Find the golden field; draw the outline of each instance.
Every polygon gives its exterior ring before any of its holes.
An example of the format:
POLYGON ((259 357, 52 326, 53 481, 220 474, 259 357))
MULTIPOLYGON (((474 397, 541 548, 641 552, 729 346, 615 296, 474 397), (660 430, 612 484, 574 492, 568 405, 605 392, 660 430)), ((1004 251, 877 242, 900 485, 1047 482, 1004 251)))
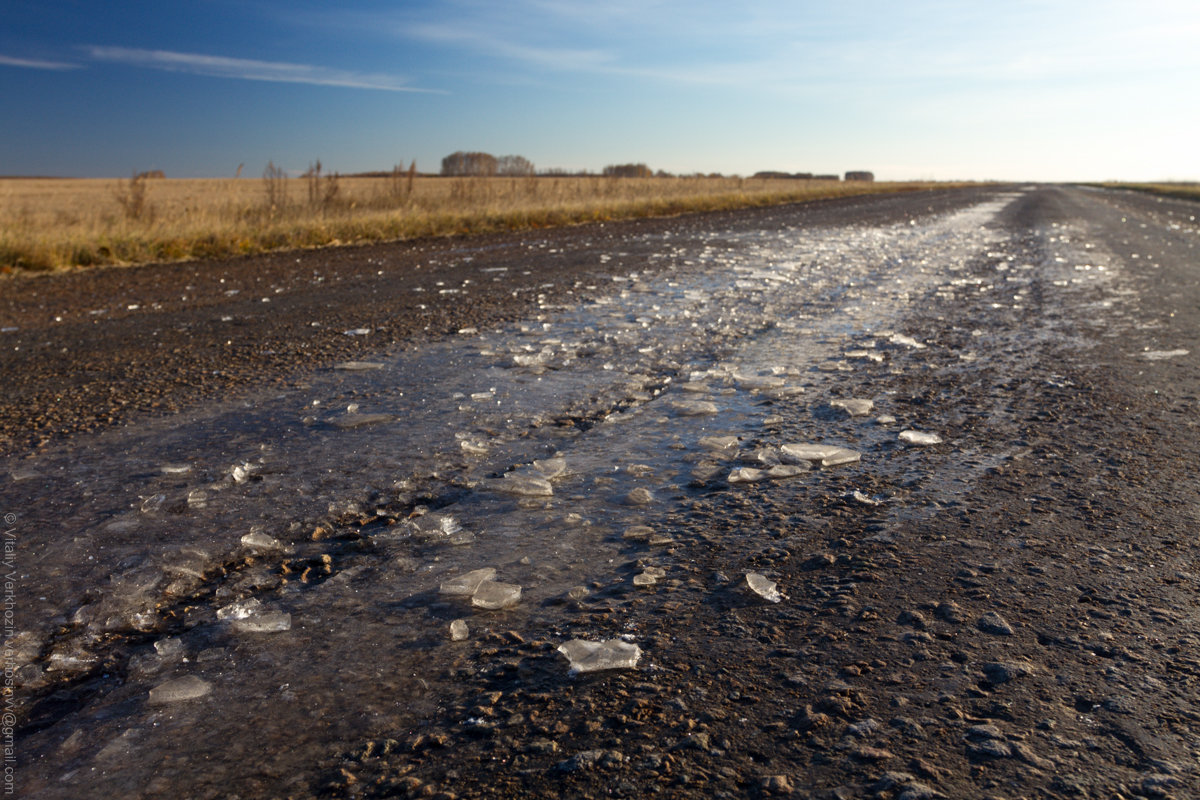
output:
POLYGON ((1156 183, 1134 183, 1109 182, 1100 184, 1094 184, 1105 188, 1124 189, 1187 199, 1200 200, 1200 183, 1188 182, 1156 183))
POLYGON ((0 179, 0 271, 37 270, 224 257, 277 250, 574 224, 583 222, 777 204, 859 194, 913 191, 954 185, 941 183, 844 182, 769 178, 703 177, 614 178, 610 177, 427 177, 398 172, 380 177, 336 177, 208 179, 0 179))

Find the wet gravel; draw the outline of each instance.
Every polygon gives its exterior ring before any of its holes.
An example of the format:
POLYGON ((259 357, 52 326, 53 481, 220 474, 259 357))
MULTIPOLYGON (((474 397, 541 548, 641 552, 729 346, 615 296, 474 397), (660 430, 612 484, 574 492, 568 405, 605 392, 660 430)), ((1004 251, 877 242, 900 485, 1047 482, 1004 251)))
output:
MULTIPOLYGON (((944 441, 923 445, 894 440, 873 455, 880 468, 820 470, 819 479, 741 483, 698 480, 645 511, 654 536, 627 535, 621 573, 559 600, 550 628, 507 627, 503 615, 478 626, 429 680, 440 688, 431 698, 417 672, 379 676, 379 693, 399 701, 365 715, 329 713, 338 692, 319 702, 338 744, 302 768, 273 753, 236 753, 211 774, 129 787, 144 796, 339 797, 668 797, 1091 798, 1200 796, 1200 611, 1195 563, 1200 527, 1200 268, 1197 205, 1139 196, 1042 186, 1024 191, 992 223, 1008 237, 1002 248, 975 256, 894 325, 925 347, 897 346, 845 373, 834 399, 886 397, 886 411, 944 441), (558 646, 581 633, 594 640, 630 636, 644 653, 637 669, 569 675, 558 646), (775 604, 746 589, 746 573, 763 573, 785 596, 775 604), (650 586, 631 580, 656 569, 650 586)), ((17 376, 0 413, 11 456, 103 426, 129 424, 270 380, 286 384, 316 366, 528 314, 542 301, 569 303, 598 294, 597 277, 631 268, 599 259, 639 232, 700 232, 739 215, 713 215, 507 237, 402 245, 14 281, 5 288, 5 376, 17 376), (482 262, 509 267, 504 293, 433 294, 478 274, 482 262)), ((987 197, 981 192, 866 199, 743 214, 757 225, 892 224, 987 197)), ((818 401, 768 403, 775 414, 763 434, 775 441, 811 441, 815 430, 852 439, 879 423, 818 401)), ((382 522, 349 515, 328 523, 309 551, 276 557, 287 571, 330 582, 357 556, 361 532, 382 522)), ((69 762, 81 743, 48 689, 24 729, 41 763, 69 762)), ((449 617, 455 610, 412 597, 399 607, 449 617)), ((40 767, 34 795, 61 796, 40 767)), ((59 703, 86 707, 82 689, 67 687, 59 703)))
POLYGON ((971 189, 880 197, 847 198, 776 208, 589 225, 539 232, 288 252, 223 261, 195 262, 0 278, 0 369, 6 388, 0 399, 0 455, 42 445, 78 431, 96 431, 137 418, 171 413, 213 397, 237 397, 240 390, 302 378, 317 368, 392 347, 414 344, 470 327, 481 328, 527 317, 547 302, 575 303, 596 294, 595 282, 630 268, 628 262, 601 259, 629 239, 669 234, 683 241, 696 241, 712 229, 749 222, 766 230, 837 223, 851 218, 864 225, 887 224, 942 212, 982 193, 971 189), (479 277, 488 268, 506 269, 496 291, 479 277))

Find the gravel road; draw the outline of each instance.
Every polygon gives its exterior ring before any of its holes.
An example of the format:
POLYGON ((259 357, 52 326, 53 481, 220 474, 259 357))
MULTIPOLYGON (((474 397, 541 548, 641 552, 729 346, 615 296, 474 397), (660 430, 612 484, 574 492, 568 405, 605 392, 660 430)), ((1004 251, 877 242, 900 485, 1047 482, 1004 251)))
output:
POLYGON ((27 797, 667 797, 1090 798, 1200 796, 1200 573, 1194 568, 1200 530, 1200 205, 1136 194, 1052 186, 1009 186, 835 202, 553 231, 5 280, 0 418, 8 607, 5 654, 16 722, 14 787, 27 797), (598 644, 613 668, 590 671, 576 640, 598 644))

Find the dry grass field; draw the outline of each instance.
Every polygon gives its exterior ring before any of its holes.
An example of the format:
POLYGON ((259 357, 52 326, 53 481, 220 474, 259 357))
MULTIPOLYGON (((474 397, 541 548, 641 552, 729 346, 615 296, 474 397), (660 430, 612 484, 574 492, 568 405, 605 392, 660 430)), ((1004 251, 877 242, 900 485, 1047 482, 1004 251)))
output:
POLYGON ((381 177, 316 176, 289 178, 268 171, 262 178, 220 179, 0 179, 0 271, 9 272, 211 258, 278 250, 478 232, 535 228, 593 221, 785 203, 858 194, 912 191, 951 184, 859 182, 708 177, 652 178, 574 177, 456 178, 411 176, 403 171, 381 177))
POLYGON ((1125 189, 1188 199, 1200 200, 1200 183, 1185 182, 1169 183, 1127 183, 1109 182, 1111 183, 1097 184, 1106 188, 1125 189))

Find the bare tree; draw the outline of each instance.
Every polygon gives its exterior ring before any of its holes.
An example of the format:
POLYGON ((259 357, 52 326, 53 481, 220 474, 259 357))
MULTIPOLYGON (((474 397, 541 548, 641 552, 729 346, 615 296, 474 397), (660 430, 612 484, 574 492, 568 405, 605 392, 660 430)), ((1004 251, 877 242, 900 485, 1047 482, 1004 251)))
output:
POLYGON ((442 176, 493 176, 497 174, 498 164, 496 157, 490 154, 481 152, 467 152, 459 151, 444 158, 442 162, 442 176))
POLYGON ((604 168, 602 174, 607 177, 623 177, 646 178, 654 176, 652 170, 644 163, 636 164, 609 165, 604 168))
POLYGON ((263 174, 263 179, 268 207, 272 210, 283 208, 287 203, 287 177, 283 169, 273 164, 270 160, 263 174))
POLYGON ((503 176, 530 176, 536 174, 535 166, 530 160, 518 155, 507 155, 499 157, 497 168, 497 174, 503 176))

